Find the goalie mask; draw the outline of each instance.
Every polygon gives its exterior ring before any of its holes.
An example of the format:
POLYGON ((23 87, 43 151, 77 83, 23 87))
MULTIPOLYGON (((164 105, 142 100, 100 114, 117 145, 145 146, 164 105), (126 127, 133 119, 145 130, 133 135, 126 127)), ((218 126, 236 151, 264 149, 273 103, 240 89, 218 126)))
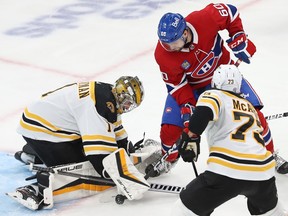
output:
POLYGON ((212 88, 220 89, 233 92, 236 93, 240 93, 241 86, 242 80, 242 75, 238 69, 235 65, 220 65, 214 72, 214 74, 211 83, 212 88))
POLYGON ((140 105, 143 100, 144 96, 144 90, 143 86, 141 82, 138 78, 137 76, 133 77, 129 76, 122 76, 115 82, 114 86, 113 91, 115 95, 118 107, 117 108, 117 113, 121 114, 124 113, 128 112, 134 109, 140 105))

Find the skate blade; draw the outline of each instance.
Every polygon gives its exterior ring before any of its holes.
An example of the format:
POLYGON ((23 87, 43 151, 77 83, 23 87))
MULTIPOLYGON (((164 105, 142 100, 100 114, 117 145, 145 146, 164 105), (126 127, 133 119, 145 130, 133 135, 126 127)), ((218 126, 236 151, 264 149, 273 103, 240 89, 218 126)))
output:
POLYGON ((24 200, 20 197, 19 197, 17 192, 8 192, 5 194, 14 200, 21 204, 27 208, 28 208, 34 211, 38 209, 39 205, 35 203, 35 201, 30 198, 27 198, 27 200, 24 200))

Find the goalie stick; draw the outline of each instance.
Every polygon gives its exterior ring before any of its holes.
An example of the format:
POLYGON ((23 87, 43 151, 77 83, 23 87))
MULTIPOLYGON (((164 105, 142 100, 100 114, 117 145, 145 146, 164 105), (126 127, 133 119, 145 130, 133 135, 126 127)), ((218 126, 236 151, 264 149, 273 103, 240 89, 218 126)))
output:
MULTIPOLYGON (((87 175, 82 175, 77 173, 61 171, 61 169, 59 170, 54 169, 50 167, 44 167, 36 166, 32 164, 30 164, 30 169, 36 171, 40 171, 58 174, 61 175, 73 177, 85 180, 88 180, 93 181, 100 184, 103 184, 111 186, 116 186, 112 179, 105 179, 100 177, 87 175)), ((149 191, 160 192, 166 193, 179 194, 183 189, 183 187, 173 185, 169 185, 154 183, 150 183, 150 187, 149 191)))

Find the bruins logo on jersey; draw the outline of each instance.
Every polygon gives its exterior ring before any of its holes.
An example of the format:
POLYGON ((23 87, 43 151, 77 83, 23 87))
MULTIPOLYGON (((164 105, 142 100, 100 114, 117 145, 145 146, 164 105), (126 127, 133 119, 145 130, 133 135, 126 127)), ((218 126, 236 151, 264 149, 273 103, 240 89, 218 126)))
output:
POLYGON ((112 112, 110 113, 115 113, 115 107, 113 103, 111 102, 106 102, 107 108, 112 112))

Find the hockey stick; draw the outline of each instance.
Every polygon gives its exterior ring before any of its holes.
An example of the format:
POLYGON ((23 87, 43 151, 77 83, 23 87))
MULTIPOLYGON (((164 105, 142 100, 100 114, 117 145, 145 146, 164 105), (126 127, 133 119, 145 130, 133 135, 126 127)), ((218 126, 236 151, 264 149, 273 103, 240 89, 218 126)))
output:
MULTIPOLYGON (((162 165, 168 156, 176 149, 177 149, 178 145, 179 145, 177 141, 158 161, 153 167, 152 169, 148 171, 144 177, 146 180, 151 177, 151 176, 153 172, 158 170, 158 167, 162 165)), ((115 196, 115 202, 118 204, 123 204, 127 198, 125 195, 119 194, 115 196)), ((157 188, 157 192, 159 190, 157 186, 158 185, 153 184, 150 185, 151 188, 148 190, 151 190, 155 191, 154 188, 157 188), (153 185, 153 189, 152 190, 152 185, 153 185)), ((176 193, 180 193, 183 188, 176 186, 179 189, 175 190, 178 192, 176 193)), ((168 187, 169 191, 171 189, 170 187, 166 185, 166 187, 164 187, 165 191, 168 187)), ((163 192, 162 190, 159 191, 163 192)))
POLYGON ((288 112, 283 112, 285 113, 273 114, 265 117, 266 120, 272 120, 281 118, 286 117, 288 117, 288 112))
POLYGON ((198 173, 194 160, 192 160, 192 166, 196 177, 198 177, 198 173))
MULTIPOLYGON (((73 177, 85 180, 93 181, 96 183, 102 184, 110 186, 116 186, 112 179, 105 179, 100 177, 87 175, 78 174, 78 173, 69 172, 61 171, 61 169, 57 170, 50 167, 41 167, 30 164, 30 169, 36 171, 40 171, 52 173, 66 176, 73 177)), ((179 194, 183 189, 183 187, 171 185, 167 185, 155 183, 150 183, 150 187, 149 191, 159 192, 168 193, 179 194)))
POLYGON ((234 65, 237 67, 241 64, 242 60, 241 59, 237 59, 237 60, 234 65))
MULTIPOLYGON (((265 117, 266 120, 272 120, 285 117, 288 117, 288 112, 284 112, 284 113, 275 114, 271 115, 265 117)), ((242 61, 241 59, 237 59, 237 60, 234 65, 237 67, 239 67, 239 65, 240 65, 242 61)))

